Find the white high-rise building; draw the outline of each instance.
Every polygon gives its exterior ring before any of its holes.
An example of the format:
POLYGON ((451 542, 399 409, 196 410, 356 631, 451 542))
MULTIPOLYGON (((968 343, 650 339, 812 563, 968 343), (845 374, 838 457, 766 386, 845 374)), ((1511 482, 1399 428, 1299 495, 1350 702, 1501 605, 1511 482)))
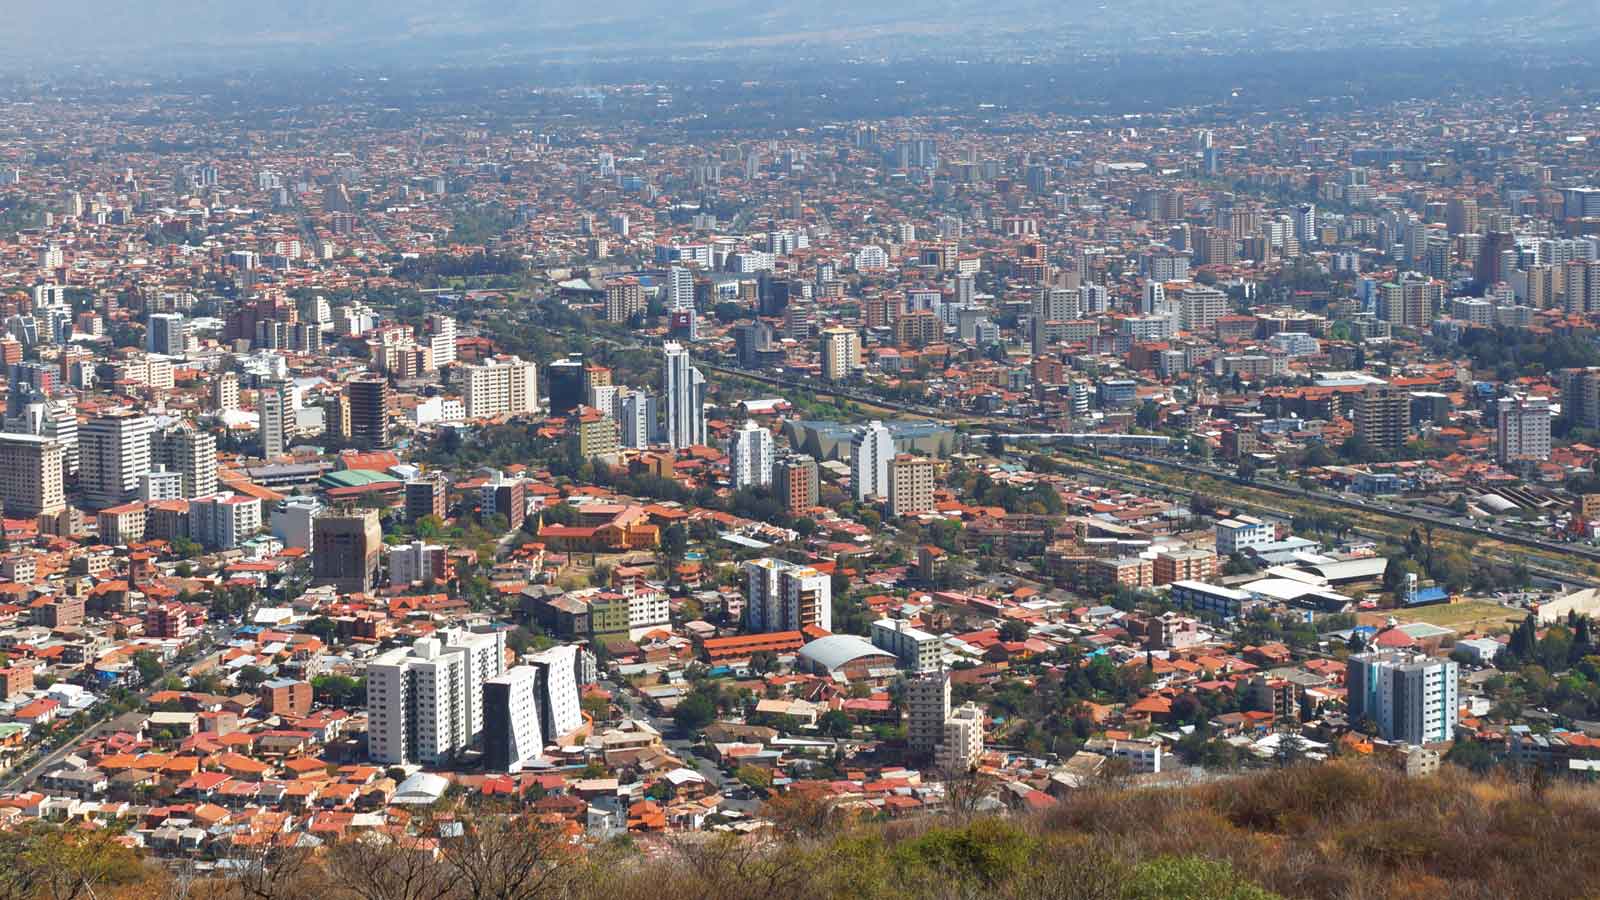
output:
POLYGON ((663 386, 666 395, 667 441, 673 449, 704 445, 706 441, 705 417, 704 413, 706 382, 700 371, 692 365, 688 351, 678 342, 666 342, 663 346, 664 361, 663 386))
POLYGON ((514 356, 492 358, 481 365, 465 365, 463 376, 466 417, 470 419, 507 415, 515 416, 535 412, 538 408, 537 365, 514 356))
POLYGON ((182 476, 177 472, 168 470, 164 465, 155 464, 150 471, 141 476, 139 499, 146 503, 182 499, 182 476))
POLYGON ((457 357, 456 348, 457 328, 455 319, 441 314, 433 314, 428 317, 431 328, 430 347, 433 366, 442 368, 456 361, 457 357))
POLYGON ((623 448, 642 449, 654 442, 657 429, 658 405, 656 396, 633 390, 623 390, 618 392, 614 403, 615 415, 620 427, 620 443, 623 448))
POLYGON ((855 498, 859 501, 873 500, 886 498, 889 493, 889 469, 896 452, 893 438, 888 429, 880 422, 872 421, 852 439, 851 475, 855 498))
POLYGON ((1519 460, 1548 460, 1551 452, 1551 434, 1552 412, 1548 399, 1543 397, 1516 396, 1500 398, 1497 402, 1497 460, 1502 464, 1519 460))
POLYGON ((669 311, 691 310, 695 308, 694 289, 694 278, 692 270, 685 267, 674 266, 669 269, 669 276, 667 285, 668 291, 666 306, 669 311))
POLYGON ((58 512, 65 506, 64 481, 64 450, 59 442, 47 437, 29 434, 0 434, 0 497, 7 515, 29 517, 58 512))
POLYGON ((950 712, 945 721, 940 742, 936 750, 936 763, 942 771, 953 773, 969 771, 976 765, 983 752, 983 709, 976 704, 968 702, 950 712))
POLYGON ((541 708, 541 730, 547 741, 554 741, 579 729, 583 723, 577 679, 579 664, 579 648, 573 645, 565 645, 526 655, 523 661, 539 670, 539 696, 541 708))
POLYGON ((86 504, 92 509, 101 509, 126 502, 137 497, 140 477, 151 468, 151 437, 154 430, 153 420, 130 410, 120 410, 101 414, 89 420, 81 429, 78 436, 80 459, 80 484, 86 504))
POLYGON ((827 380, 836 381, 847 379, 859 367, 861 354, 860 334, 854 329, 843 327, 832 327, 823 330, 821 335, 820 360, 822 377, 827 380))
POLYGON ((238 409, 240 400, 239 393, 238 376, 231 372, 222 372, 216 379, 212 387, 212 405, 216 410, 224 412, 238 409))
POLYGON ((1183 330, 1191 332, 1205 331, 1214 328, 1218 319, 1227 314, 1231 308, 1230 301, 1227 294, 1213 287, 1195 286, 1184 290, 1180 296, 1179 305, 1179 324, 1183 330))
POLYGON ((1041 288, 1035 299, 1033 315, 1045 321, 1068 321, 1080 318, 1083 312, 1082 295, 1079 291, 1057 287, 1041 288))
POLYGON ((744 562, 747 586, 746 607, 746 626, 752 632, 798 631, 808 626, 815 626, 825 631, 831 631, 831 577, 809 566, 803 566, 772 558, 764 558, 744 562))
POLYGON ((441 545, 433 545, 420 540, 412 542, 388 548, 389 581, 390 585, 407 585, 443 579, 446 549, 441 545))
POLYGON ((485 683, 504 673, 505 634, 502 630, 486 633, 447 630, 439 637, 420 638, 411 648, 394 649, 374 659, 367 667, 369 757, 381 764, 420 763, 434 765, 447 762, 469 747, 484 729, 483 697, 485 683))
POLYGON ((392 650, 374 659, 366 669, 369 759, 378 764, 446 763, 469 744, 460 698, 465 690, 465 659, 461 654, 445 653, 442 642, 436 638, 423 638, 412 647, 392 650))
POLYGON ((217 550, 234 549, 257 533, 262 525, 261 499, 230 492, 223 492, 207 497, 194 497, 189 504, 191 538, 208 549, 217 550))
POLYGON ((277 502, 272 509, 270 519, 271 533, 284 543, 285 547, 303 548, 309 553, 314 547, 314 520, 323 511, 323 505, 316 497, 308 495, 290 496, 277 502))
POLYGON ((188 497, 206 496, 217 492, 218 483, 216 438, 213 434, 190 427, 182 427, 166 435, 166 464, 181 475, 183 496, 188 497))
POLYGON ((732 478, 735 490, 758 486, 767 486, 771 484, 775 454, 773 438, 770 432, 753 421, 748 420, 732 436, 729 453, 732 478))
POLYGON ((542 704, 540 688, 541 669, 534 666, 516 666, 484 683, 484 703, 485 721, 483 737, 485 767, 491 771, 519 772, 543 753, 542 704))
POLYGON ((1452 740, 1458 719, 1458 665, 1455 661, 1399 651, 1381 651, 1349 656, 1346 675, 1348 719, 1354 725, 1371 718, 1383 739, 1418 745, 1452 740))
POLYGON ((273 459, 286 453, 295 430, 296 416, 296 390, 292 383, 285 381, 271 381, 263 384, 258 392, 258 421, 262 444, 263 459, 273 459))
POLYGON ((183 356, 187 351, 187 327, 183 316, 178 313, 155 313, 148 316, 146 338, 146 350, 150 353, 171 356, 183 356))
POLYGON ((911 679, 906 683, 905 700, 907 716, 907 746, 915 753, 932 754, 944 738, 945 725, 951 711, 951 683, 948 671, 938 670, 911 679))

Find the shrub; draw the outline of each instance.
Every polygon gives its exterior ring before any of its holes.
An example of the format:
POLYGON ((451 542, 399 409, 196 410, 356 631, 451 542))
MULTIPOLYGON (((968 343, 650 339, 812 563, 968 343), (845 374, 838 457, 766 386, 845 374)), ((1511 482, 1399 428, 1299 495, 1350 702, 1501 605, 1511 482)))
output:
POLYGON ((1240 879, 1230 864, 1193 857, 1162 857, 1136 866, 1122 893, 1128 900, 1271 900, 1279 896, 1240 879))

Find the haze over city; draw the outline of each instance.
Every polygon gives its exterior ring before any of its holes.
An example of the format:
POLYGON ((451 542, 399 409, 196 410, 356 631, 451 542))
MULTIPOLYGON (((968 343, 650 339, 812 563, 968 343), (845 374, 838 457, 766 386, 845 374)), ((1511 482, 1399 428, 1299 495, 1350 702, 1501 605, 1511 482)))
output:
POLYGON ((733 0, 578 2, 0 3, 0 792, 0 900, 505 900, 1191 898, 1584 897, 1600 877, 1600 642, 1600 32, 1592 0, 976 2, 758 4, 733 0))

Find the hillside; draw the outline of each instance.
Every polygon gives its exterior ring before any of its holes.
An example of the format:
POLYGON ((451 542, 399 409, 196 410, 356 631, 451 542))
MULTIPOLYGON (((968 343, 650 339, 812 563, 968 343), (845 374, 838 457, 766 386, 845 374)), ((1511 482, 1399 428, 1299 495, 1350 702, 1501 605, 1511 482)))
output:
POLYGON ((240 849, 239 875, 223 881, 136 860, 105 832, 0 832, 0 897, 39 897, 342 898, 401 900, 584 898, 603 900, 763 900, 776 897, 1079 900, 1123 898, 1374 898, 1378 897, 1555 898, 1586 896, 1600 874, 1600 787, 1476 777, 1449 767, 1439 776, 1412 780, 1372 764, 1338 762, 1234 777, 1191 787, 1133 790, 1109 785, 1078 791, 1043 813, 1006 817, 950 815, 897 822, 856 822, 804 797, 787 796, 768 806, 779 833, 756 837, 638 834, 581 852, 562 833, 482 809, 395 818, 386 830, 361 832, 317 851, 240 849))

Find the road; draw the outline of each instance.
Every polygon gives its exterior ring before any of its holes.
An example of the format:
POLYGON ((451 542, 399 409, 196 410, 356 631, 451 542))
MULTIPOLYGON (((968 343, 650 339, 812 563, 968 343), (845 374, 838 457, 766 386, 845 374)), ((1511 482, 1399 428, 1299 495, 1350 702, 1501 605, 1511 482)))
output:
MULTIPOLYGON (((1556 542, 1452 519, 1399 504, 1380 505, 1374 502, 1352 500, 1338 495, 1279 484, 1263 480, 1248 481, 1231 472, 1171 459, 1122 454, 1101 450, 1102 456, 1169 467, 1282 495, 1384 517, 1555 554, 1577 556, 1600 565, 1600 550, 1582 545, 1556 542)), ((925 405, 900 403, 848 386, 832 386, 814 381, 799 381, 698 359, 695 364, 715 372, 785 388, 800 388, 819 395, 846 399, 915 416, 938 419, 950 424, 985 424, 999 432, 1021 429, 1002 418, 977 416, 959 417, 956 411, 925 405)), ((1525 563, 1531 573, 1573 585, 1600 587, 1600 580, 1559 567, 1558 560, 1525 563)), ((597 339, 624 348, 646 350, 655 345, 604 337, 597 339)), ((1167 490, 1178 490, 1168 485, 1160 485, 1167 490)))
MULTIPOLYGON (((1113 454, 1102 454, 1132 461, 1166 466, 1275 493, 1299 496, 1314 502, 1337 501, 1336 505, 1352 507, 1369 514, 1411 521, 1441 530, 1465 531, 1506 543, 1526 544, 1491 530, 1456 526, 1440 519, 1333 498, 1325 494, 1257 482, 1247 482, 1217 470, 1167 461, 1113 454)), ((1117 482, 1147 490, 1193 496, 1201 492, 1196 490, 1097 466, 1079 459, 1062 459, 1066 464, 1105 480, 1117 482)), ((1541 564, 1540 559, 1523 562, 1530 573, 1571 586, 1600 587, 1600 582, 1589 576, 1541 564)), ((1366 537, 1387 539, 1391 536, 1356 527, 1353 532, 1366 537)), ((1565 545, 1537 542, 1554 550, 1564 552, 1569 549, 1565 545)), ((1233 502, 1264 509, 1260 504, 1229 497, 1233 502)), ((1513 560, 1496 560, 1509 563, 1513 560)))
POLYGON ((725 792, 721 807, 749 814, 755 814, 761 806, 761 798, 754 796, 730 796, 741 789, 738 784, 729 782, 715 762, 696 753, 698 741, 686 736, 672 720, 654 716, 633 692, 611 680, 603 678, 598 685, 609 692, 628 717, 643 722, 660 733, 667 749, 701 774, 713 788, 725 792))
MULTIPOLYGON (((1126 462, 1169 468, 1243 486, 1252 489, 1397 520, 1438 530, 1454 532, 1560 555, 1571 555, 1600 563, 1600 550, 1577 544, 1562 543, 1471 524, 1464 524, 1439 515, 1415 510, 1407 505, 1365 500, 1353 500, 1339 495, 1293 487, 1269 480, 1247 480, 1227 471, 1168 458, 1135 455, 1102 450, 1098 456, 1126 462)), ((1192 495, 1200 492, 1164 482, 1139 477, 1077 458, 1061 457, 1062 461, 1079 469, 1153 489, 1192 495)), ((1591 576, 1546 568, 1564 576, 1572 583, 1600 586, 1591 576)))
MULTIPOLYGON (((20 774, 10 776, 0 786, 0 792, 15 792, 25 790, 71 755, 83 741, 94 735, 98 729, 117 715, 109 710, 97 716, 85 729, 66 743, 35 762, 20 774)), ((203 632, 200 641, 192 653, 185 653, 174 659, 172 665, 163 671, 162 675, 136 693, 144 702, 161 687, 166 678, 179 673, 194 660, 202 658, 212 650, 221 634, 226 632, 213 627, 203 632)))

